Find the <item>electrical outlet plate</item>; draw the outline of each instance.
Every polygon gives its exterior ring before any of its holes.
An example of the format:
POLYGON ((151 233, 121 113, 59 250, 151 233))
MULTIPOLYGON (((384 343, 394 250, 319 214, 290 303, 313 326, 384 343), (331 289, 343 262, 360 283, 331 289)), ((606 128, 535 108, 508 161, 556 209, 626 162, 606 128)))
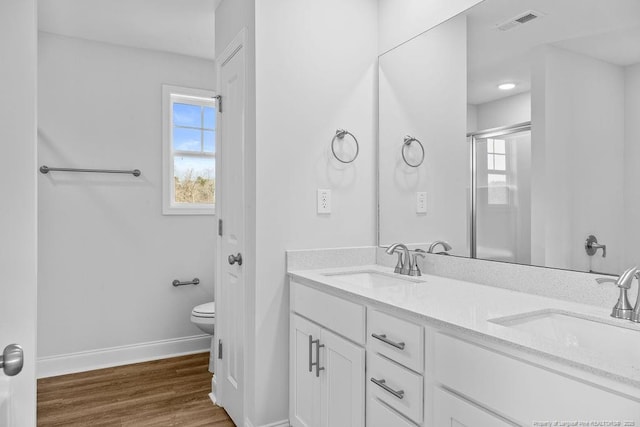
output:
POLYGON ((317 189, 317 214, 331 214, 331 190, 327 189, 317 189))
POLYGON ((416 195, 416 213, 421 214, 426 214, 427 212, 427 201, 426 203, 427 196, 426 192, 417 192, 416 195))

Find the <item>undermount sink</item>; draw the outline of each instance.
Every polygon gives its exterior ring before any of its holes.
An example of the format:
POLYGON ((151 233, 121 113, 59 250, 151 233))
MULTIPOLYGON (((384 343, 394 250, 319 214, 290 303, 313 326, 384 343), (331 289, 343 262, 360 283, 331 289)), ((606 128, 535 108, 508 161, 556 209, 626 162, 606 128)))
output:
POLYGON ((402 276, 398 274, 385 273, 372 270, 365 270, 361 271, 356 271, 332 273, 324 273, 323 276, 328 276, 340 281, 363 288, 372 289, 417 283, 423 283, 423 280, 411 278, 406 276, 402 276))
POLYGON ((564 347, 582 349, 600 354, 614 362, 628 364, 634 366, 640 365, 640 330, 634 328, 631 324, 627 325, 623 324, 617 325, 571 313, 553 310, 548 310, 490 320, 492 322, 556 342, 564 347))

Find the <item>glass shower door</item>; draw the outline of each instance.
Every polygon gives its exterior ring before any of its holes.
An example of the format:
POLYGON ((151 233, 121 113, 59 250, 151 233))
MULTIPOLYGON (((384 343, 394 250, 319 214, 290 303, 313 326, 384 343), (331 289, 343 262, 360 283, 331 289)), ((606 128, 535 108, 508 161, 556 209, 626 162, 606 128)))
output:
POLYGON ((529 264, 531 260, 531 134, 530 127, 503 130, 502 131, 475 135, 472 140, 474 155, 474 206, 472 233, 474 234, 472 255, 476 258, 490 260, 529 264))

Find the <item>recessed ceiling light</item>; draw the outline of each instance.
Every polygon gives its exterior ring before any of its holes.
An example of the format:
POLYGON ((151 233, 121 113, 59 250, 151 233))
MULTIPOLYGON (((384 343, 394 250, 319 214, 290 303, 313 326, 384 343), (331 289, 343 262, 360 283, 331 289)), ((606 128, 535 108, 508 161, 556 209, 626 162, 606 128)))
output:
POLYGON ((516 85, 513 83, 505 83, 498 85, 498 87, 501 90, 509 90, 514 89, 516 85))

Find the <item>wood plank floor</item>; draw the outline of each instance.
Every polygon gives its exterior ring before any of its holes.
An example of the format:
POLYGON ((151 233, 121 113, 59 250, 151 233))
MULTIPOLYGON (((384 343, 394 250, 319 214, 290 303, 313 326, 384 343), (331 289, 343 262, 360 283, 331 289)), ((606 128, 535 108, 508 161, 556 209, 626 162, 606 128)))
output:
POLYGON ((100 427, 177 426, 194 427, 199 426, 234 427, 233 423, 223 409, 213 404, 208 396, 211 386, 211 375, 208 371, 209 353, 199 354, 48 378, 38 380, 37 405, 39 427, 62 426, 100 427))

